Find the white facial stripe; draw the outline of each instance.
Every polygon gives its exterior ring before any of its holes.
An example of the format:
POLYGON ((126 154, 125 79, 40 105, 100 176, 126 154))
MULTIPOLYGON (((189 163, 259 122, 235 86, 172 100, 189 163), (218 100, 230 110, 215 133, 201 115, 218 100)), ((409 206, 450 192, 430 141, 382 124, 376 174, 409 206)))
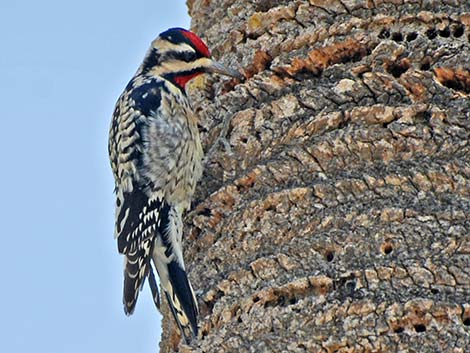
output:
POLYGON ((210 66, 211 60, 207 58, 201 58, 190 63, 175 60, 163 62, 160 66, 155 67, 151 72, 156 75, 164 75, 165 73, 178 72, 187 71, 191 71, 198 68, 204 68, 210 66))
POLYGON ((165 40, 157 39, 152 44, 152 46, 158 48, 158 51, 163 54, 167 52, 184 52, 186 51, 195 52, 195 51, 190 45, 186 43, 174 44, 170 42, 165 40))

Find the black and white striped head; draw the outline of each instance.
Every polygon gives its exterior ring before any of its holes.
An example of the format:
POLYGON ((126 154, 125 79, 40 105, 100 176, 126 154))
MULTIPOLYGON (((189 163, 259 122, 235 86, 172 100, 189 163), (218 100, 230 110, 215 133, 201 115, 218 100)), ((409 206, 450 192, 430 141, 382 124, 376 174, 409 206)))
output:
POLYGON ((230 69, 211 59, 211 55, 207 46, 197 35, 190 31, 180 28, 172 28, 160 34, 153 42, 150 49, 147 54, 141 67, 141 72, 145 73, 149 72, 162 77, 170 81, 182 89, 184 89, 187 82, 198 75, 208 72, 217 73, 241 79, 242 75, 237 71, 230 69))

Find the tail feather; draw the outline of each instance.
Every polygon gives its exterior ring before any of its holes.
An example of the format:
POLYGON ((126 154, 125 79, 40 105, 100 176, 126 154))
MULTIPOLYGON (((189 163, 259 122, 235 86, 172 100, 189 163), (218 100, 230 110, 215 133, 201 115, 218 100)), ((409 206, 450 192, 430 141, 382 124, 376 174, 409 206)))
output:
POLYGON ((186 343, 190 343, 190 336, 187 331, 188 325, 184 326, 180 320, 179 321, 178 316, 179 314, 174 305, 171 304, 172 300, 169 294, 165 291, 165 295, 173 316, 184 339, 186 343))
POLYGON ((160 281, 171 309, 173 315, 186 341, 192 336, 197 337, 198 333, 197 320, 198 313, 197 302, 192 288, 185 270, 182 251, 182 223, 181 210, 164 203, 161 208, 160 213, 160 222, 158 230, 158 236, 155 240, 152 258, 160 278, 160 281))
POLYGON ((187 275, 185 271, 178 262, 165 256, 163 248, 157 245, 154 250, 154 254, 153 259, 160 278, 161 284, 175 320, 186 341, 192 336, 197 337, 198 333, 197 320, 198 311, 196 299, 187 275))
POLYGON ((127 254, 125 255, 124 266, 124 275, 123 298, 124 310, 127 315, 132 315, 135 309, 135 308, 139 293, 150 270, 150 259, 149 255, 151 249, 150 242, 146 242, 143 247, 143 248, 127 254))
POLYGON ((170 281, 167 281, 163 286, 166 298, 174 318, 186 342, 189 343, 191 336, 197 337, 198 333, 197 320, 197 306, 191 286, 185 272, 178 267, 175 273, 171 274, 174 269, 171 265, 168 267, 170 275, 170 281))
POLYGON ((157 282, 154 274, 152 266, 150 266, 150 268, 148 276, 149 285, 152 293, 153 299, 154 302, 157 309, 157 310, 161 311, 161 304, 160 295, 157 282))
POLYGON ((191 331, 196 338, 198 334, 197 319, 198 311, 197 304, 194 293, 186 273, 184 269, 175 261, 171 261, 168 265, 169 279, 172 287, 169 292, 171 299, 171 304, 175 309, 177 316, 175 319, 180 322, 185 324, 185 326, 191 325, 191 331))

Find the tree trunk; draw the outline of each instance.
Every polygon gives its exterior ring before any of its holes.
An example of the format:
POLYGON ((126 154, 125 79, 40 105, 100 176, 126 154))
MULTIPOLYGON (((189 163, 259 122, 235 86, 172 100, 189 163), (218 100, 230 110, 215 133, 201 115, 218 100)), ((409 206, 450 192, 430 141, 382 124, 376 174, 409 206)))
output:
POLYGON ((180 342, 170 316, 166 315, 160 352, 462 352, 470 350, 470 99, 470 2, 453 0, 312 0, 308 1, 266 0, 188 0, 193 30, 206 40, 215 57, 234 68, 242 68, 248 78, 244 84, 206 76, 206 84, 196 81, 191 95, 194 107, 198 111, 206 156, 206 167, 193 208, 186 218, 184 257, 200 304, 200 337, 187 346, 180 342))

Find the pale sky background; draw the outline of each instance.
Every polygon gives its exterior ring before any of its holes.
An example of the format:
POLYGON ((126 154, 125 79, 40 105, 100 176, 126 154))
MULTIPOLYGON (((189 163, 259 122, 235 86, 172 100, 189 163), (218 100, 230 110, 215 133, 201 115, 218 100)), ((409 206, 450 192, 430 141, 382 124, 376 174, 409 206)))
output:
POLYGON ((122 307, 122 261, 113 238, 114 208, 113 182, 107 155, 108 128, 115 101, 139 65, 152 39, 169 27, 189 27, 190 22, 184 0, 106 1, 0 0, 0 140, 1 164, 0 235, 2 251, 0 258, 1 273, 0 296, 0 353, 87 353, 156 352, 160 334, 160 318, 152 302, 148 287, 142 292, 134 316, 125 317, 122 307))

